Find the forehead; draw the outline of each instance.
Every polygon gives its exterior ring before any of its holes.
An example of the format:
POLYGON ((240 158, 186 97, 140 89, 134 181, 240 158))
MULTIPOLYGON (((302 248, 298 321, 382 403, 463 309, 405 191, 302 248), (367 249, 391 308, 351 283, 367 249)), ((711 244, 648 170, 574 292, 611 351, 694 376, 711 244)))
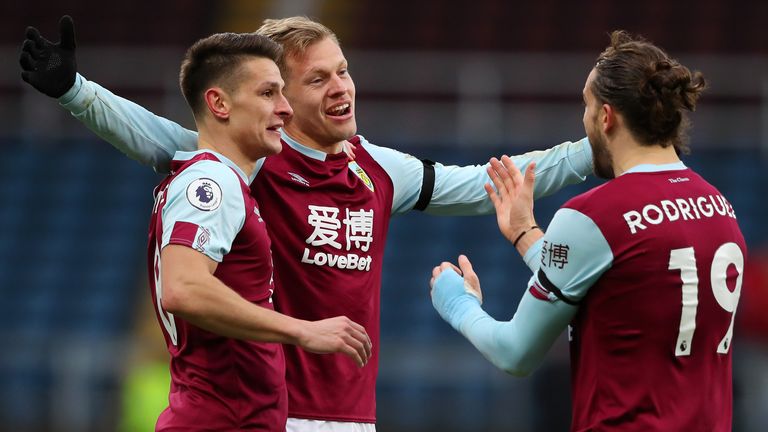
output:
POLYGON ((591 95, 591 88, 592 84, 594 81, 597 74, 597 72, 595 68, 593 68, 590 72, 585 82, 583 90, 583 95, 587 96, 591 95))
POLYGON ((291 56, 285 60, 292 74, 296 74, 303 75, 315 71, 320 71, 333 70, 346 61, 343 53, 339 45, 331 39, 327 37, 310 45, 303 53, 291 56))
POLYGON ((279 84, 283 84, 279 69, 275 62, 270 59, 262 57, 254 57, 245 61, 242 66, 242 70, 246 77, 245 82, 256 85, 259 85, 266 82, 275 82, 279 84))

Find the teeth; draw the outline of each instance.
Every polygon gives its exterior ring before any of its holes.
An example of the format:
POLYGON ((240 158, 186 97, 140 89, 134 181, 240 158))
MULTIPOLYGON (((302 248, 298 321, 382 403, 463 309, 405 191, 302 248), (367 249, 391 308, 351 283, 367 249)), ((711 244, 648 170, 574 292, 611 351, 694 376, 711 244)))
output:
POLYGON ((329 112, 334 113, 341 113, 345 111, 345 110, 349 108, 350 104, 347 103, 334 108, 330 110, 329 111, 329 112))

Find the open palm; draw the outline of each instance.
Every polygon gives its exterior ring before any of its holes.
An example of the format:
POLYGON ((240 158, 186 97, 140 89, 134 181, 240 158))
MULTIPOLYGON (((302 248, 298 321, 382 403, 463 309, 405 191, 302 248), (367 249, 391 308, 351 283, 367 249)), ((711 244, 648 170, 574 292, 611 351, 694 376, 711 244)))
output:
POLYGON ((501 159, 491 158, 490 165, 487 170, 493 184, 493 188, 489 183, 485 183, 485 189, 495 207, 498 225, 503 235, 511 242, 523 231, 535 225, 533 213, 533 190, 535 179, 535 163, 531 162, 528 166, 524 176, 520 171, 509 156, 503 155, 501 159))

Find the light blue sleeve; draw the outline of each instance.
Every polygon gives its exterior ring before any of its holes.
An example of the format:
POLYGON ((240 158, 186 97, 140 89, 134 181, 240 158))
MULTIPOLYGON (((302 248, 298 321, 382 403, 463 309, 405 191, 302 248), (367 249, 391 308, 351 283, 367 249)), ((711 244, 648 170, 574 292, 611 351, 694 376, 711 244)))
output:
POLYGON ((484 311, 477 300, 464 289, 462 277, 451 270, 444 271, 437 279, 433 288, 433 304, 443 318, 470 341, 488 360, 501 369, 515 376, 529 375, 541 362, 546 353, 577 312, 579 302, 595 282, 612 264, 612 253, 605 239, 593 221, 581 213, 571 209, 561 209, 550 224, 550 228, 540 243, 540 259, 528 266, 535 266, 534 274, 513 318, 508 321, 497 321, 484 311))
MULTIPOLYGON (((490 182, 486 170, 489 164, 464 166, 445 165, 438 163, 435 166, 435 184, 432 198, 425 212, 436 215, 474 215, 493 214, 495 210, 484 189, 484 184, 490 182)), ((566 142, 547 150, 530 152, 511 157, 519 169, 524 170, 530 162, 537 161, 534 198, 539 198, 553 193, 567 185, 582 182, 592 171, 592 153, 588 140, 585 138, 576 142, 566 142)), ((393 214, 402 214, 412 209, 418 199, 423 181, 423 164, 420 160, 410 155, 391 149, 374 145, 361 137, 361 143, 371 155, 384 169, 389 175, 394 185, 393 214)))
POLYGON ((560 291, 567 299, 578 302, 585 296, 588 290, 613 263, 613 253, 607 241, 594 221, 584 214, 576 210, 568 208, 561 208, 555 214, 543 238, 536 242, 538 259, 531 259, 529 266, 534 274, 531 280, 531 285, 535 283, 549 291, 553 287, 560 291))
POLYGON ((222 163, 211 161, 201 161, 195 163, 180 173, 169 185, 162 213, 163 233, 161 248, 169 244, 174 233, 174 228, 178 222, 185 222, 197 226, 197 233, 191 246, 215 261, 220 262, 229 251, 235 238, 245 223, 245 203, 238 176, 228 167, 222 163))
POLYGON ((97 135, 130 157, 153 167, 159 172, 168 172, 170 161, 177 150, 190 151, 197 149, 197 133, 186 129, 172 121, 156 115, 131 101, 117 96, 95 83, 88 81, 78 73, 75 83, 70 90, 59 98, 60 105, 69 111, 97 135))

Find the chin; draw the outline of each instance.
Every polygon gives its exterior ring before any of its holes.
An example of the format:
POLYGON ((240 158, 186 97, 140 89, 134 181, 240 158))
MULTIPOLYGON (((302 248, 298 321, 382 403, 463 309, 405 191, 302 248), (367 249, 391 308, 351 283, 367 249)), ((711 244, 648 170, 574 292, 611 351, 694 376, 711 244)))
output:
POLYGON ((282 145, 279 141, 276 146, 271 146, 269 150, 270 150, 269 154, 277 154, 281 152, 282 150, 282 145))
POLYGON ((356 124, 354 120, 349 124, 345 125, 342 127, 338 128, 337 132, 337 136, 339 140, 347 140, 351 138, 356 135, 357 129, 356 124))
POLYGON ((282 149, 282 144, 280 140, 281 139, 270 139, 265 147, 265 153, 269 155, 275 154, 279 153, 282 149))

